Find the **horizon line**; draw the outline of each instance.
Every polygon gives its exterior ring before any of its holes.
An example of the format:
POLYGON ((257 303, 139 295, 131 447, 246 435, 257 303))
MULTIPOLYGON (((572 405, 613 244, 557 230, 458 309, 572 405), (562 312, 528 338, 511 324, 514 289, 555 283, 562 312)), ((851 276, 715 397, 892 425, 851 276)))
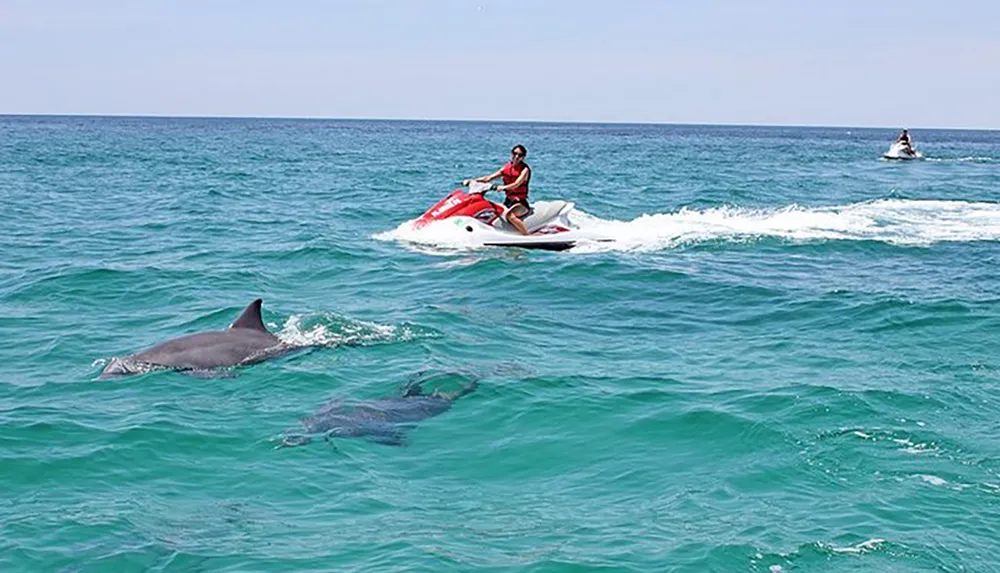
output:
POLYGON ((31 112, 27 113, 0 113, 0 118, 13 117, 90 118, 149 119, 261 120, 314 121, 341 121, 463 123, 587 125, 721 127, 798 128, 853 129, 879 129, 896 130, 903 129, 965 131, 1000 131, 1000 128, 934 126, 918 127, 871 126, 840 124, 825 125, 820 124, 715 123, 693 122, 586 120, 497 119, 477 119, 459 118, 455 119, 433 118, 371 117, 292 116, 270 115, 253 116, 245 115, 159 114, 101 113, 48 113, 31 112))

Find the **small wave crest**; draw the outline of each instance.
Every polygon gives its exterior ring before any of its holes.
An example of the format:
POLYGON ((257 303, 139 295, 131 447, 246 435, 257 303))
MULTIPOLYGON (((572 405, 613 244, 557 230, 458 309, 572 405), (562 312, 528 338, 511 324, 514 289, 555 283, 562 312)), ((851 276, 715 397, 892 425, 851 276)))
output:
POLYGON ((886 543, 886 540, 879 538, 872 538, 854 545, 843 547, 839 547, 832 544, 819 544, 834 553, 849 553, 858 554, 876 550, 881 546, 886 543))
POLYGON ((965 156, 967 157, 949 158, 925 158, 925 161, 941 163, 950 163, 954 162, 963 163, 987 163, 1000 161, 1000 158, 997 158, 985 156, 965 156))
POLYGON ((824 541, 819 541, 803 544, 791 551, 787 552, 766 554, 762 552, 756 552, 750 558, 752 570, 763 571, 764 565, 770 573, 780 573, 792 569, 797 570, 802 569, 811 571, 811 566, 829 563, 831 559, 845 559, 849 556, 860 558, 867 555, 892 554, 894 549, 891 543, 884 538, 872 537, 851 545, 845 545, 824 541))
MULTIPOLYGON (((883 444, 889 444, 898 451, 915 455, 940 453, 939 445, 932 440, 921 441, 910 433, 890 429, 876 428, 871 429, 859 428, 844 428, 837 431, 821 434, 821 437, 840 437, 845 436, 859 438, 867 442, 883 444)), ((921 423, 917 424, 922 427, 921 423)))
POLYGON ((125 356, 126 357, 113 357, 109 359, 98 359, 93 362, 92 366, 100 366, 102 371, 101 376, 105 378, 109 377, 131 375, 144 374, 155 370, 162 369, 162 367, 125 356))
POLYGON ((330 313, 322 313, 313 315, 292 315, 285 322, 277 336, 284 344, 297 347, 313 347, 317 346, 332 347, 348 345, 355 346, 364 346, 384 343, 405 342, 422 338, 433 337, 431 333, 410 325, 387 325, 347 318, 330 313))

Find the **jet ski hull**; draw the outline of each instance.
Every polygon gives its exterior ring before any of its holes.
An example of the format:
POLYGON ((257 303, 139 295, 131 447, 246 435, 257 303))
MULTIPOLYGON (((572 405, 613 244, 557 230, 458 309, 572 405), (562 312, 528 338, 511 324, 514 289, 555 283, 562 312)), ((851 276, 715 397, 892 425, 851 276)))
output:
POLYGON ((897 142, 892 145, 886 153, 881 156, 885 159, 894 160, 914 160, 923 159, 923 155, 918 151, 914 149, 914 153, 910 154, 906 149, 906 146, 897 142))
POLYGON ((532 235, 522 235, 505 223, 503 227, 499 227, 495 224, 487 224, 477 219, 463 216, 459 216, 448 219, 462 230, 469 243, 489 247, 498 247, 519 248, 554 251, 563 251, 573 248, 579 240, 573 230, 554 223, 537 229, 529 228, 533 230, 532 235))
POLYGON ((484 243, 484 246, 493 247, 506 247, 532 249, 551 251, 563 251, 568 250, 574 247, 576 243, 573 241, 546 241, 544 242, 505 242, 492 243, 490 242, 484 243))
POLYGON ((522 235, 502 217, 504 208, 487 200, 479 193, 466 193, 462 190, 456 190, 436 204, 413 224, 417 230, 433 223, 439 224, 446 221, 461 229, 459 234, 464 236, 463 242, 471 245, 558 251, 563 251, 573 248, 581 240, 595 240, 571 226, 568 217, 575 204, 565 201, 540 201, 532 204, 530 211, 520 218, 531 234, 522 235))

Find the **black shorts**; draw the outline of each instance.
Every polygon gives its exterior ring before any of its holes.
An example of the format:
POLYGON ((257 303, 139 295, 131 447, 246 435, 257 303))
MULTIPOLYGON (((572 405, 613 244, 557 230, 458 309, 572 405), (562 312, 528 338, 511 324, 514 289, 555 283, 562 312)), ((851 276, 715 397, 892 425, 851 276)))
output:
POLYGON ((518 198, 506 197, 504 202, 504 206, 509 210, 515 205, 522 205, 526 210, 530 210, 530 206, 526 198, 518 198))

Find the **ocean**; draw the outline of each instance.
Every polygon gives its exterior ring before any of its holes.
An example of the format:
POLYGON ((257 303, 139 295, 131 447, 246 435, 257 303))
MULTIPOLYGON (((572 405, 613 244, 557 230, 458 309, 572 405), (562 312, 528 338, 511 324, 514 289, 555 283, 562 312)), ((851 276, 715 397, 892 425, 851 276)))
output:
POLYGON ((478 122, 0 116, 0 571, 289 571, 1000 572, 1000 132, 909 128, 926 161, 883 161, 896 129, 478 122), (444 231, 415 232, 409 224, 464 179, 500 168, 515 142, 527 146, 532 201, 572 200, 574 224, 615 239, 559 252, 475 247, 444 231), (264 323, 285 342, 309 348, 274 360, 209 376, 163 370, 108 381, 97 378, 108 361, 183 334, 226 328, 251 300, 264 299, 264 323), (403 446, 340 436, 286 448, 281 440, 326 404, 399 396, 409 381, 423 377, 447 390, 475 381, 479 387, 443 413, 406 427, 403 446))

